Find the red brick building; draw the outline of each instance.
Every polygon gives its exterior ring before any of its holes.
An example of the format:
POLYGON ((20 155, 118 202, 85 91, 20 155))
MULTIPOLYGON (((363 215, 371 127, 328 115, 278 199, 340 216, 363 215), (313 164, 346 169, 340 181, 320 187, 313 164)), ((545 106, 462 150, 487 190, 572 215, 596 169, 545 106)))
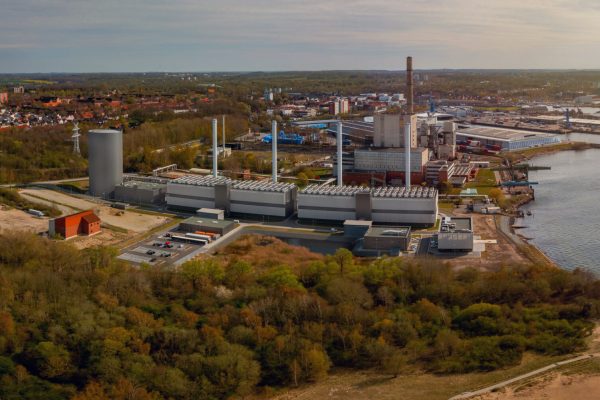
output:
POLYGON ((101 222, 99 217, 91 210, 87 210, 82 212, 50 220, 49 225, 49 233, 51 236, 58 234, 67 239, 80 235, 84 235, 88 236, 101 232, 100 224, 101 222))

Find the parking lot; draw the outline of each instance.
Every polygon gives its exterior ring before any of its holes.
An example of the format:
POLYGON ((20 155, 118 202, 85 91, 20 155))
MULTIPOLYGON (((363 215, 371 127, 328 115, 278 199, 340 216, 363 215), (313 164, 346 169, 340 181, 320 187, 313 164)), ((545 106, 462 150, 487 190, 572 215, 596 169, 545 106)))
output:
POLYGON ((177 265, 186 261, 202 251, 203 245, 184 241, 171 239, 170 235, 177 232, 168 231, 156 234, 148 238, 128 247, 122 251, 118 258, 139 265, 145 263, 153 266, 168 265, 177 265))

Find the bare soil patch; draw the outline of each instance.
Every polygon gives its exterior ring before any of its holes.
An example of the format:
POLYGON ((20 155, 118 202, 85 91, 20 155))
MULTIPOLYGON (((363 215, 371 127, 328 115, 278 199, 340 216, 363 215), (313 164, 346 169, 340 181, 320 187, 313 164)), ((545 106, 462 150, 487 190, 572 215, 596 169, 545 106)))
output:
POLYGON ((145 232, 155 227, 166 223, 169 219, 166 217, 154 215, 144 214, 128 210, 124 211, 115 209, 105 205, 97 203, 78 197, 46 189, 29 188, 21 191, 21 195, 25 196, 32 201, 39 201, 56 205, 63 212, 68 213, 91 209, 95 211, 102 221, 104 223, 137 233, 145 232))

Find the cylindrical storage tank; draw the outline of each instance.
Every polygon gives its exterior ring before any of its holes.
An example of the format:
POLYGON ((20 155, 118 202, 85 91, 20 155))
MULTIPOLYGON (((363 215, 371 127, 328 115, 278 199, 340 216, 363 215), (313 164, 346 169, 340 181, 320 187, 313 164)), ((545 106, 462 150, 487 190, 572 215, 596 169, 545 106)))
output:
POLYGON ((116 186, 122 183, 123 169, 123 149, 122 132, 117 130, 102 129, 88 131, 88 149, 89 191, 91 195, 106 198, 111 198, 116 186))

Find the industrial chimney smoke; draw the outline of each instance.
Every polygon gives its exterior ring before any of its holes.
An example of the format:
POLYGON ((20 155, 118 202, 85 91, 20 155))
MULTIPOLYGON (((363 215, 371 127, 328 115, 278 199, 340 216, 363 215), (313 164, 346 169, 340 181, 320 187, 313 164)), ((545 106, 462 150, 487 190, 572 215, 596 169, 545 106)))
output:
POLYGON ((406 60, 406 79, 407 91, 406 95, 407 101, 407 114, 411 115, 414 113, 413 102, 413 76, 412 57, 408 56, 406 60))

